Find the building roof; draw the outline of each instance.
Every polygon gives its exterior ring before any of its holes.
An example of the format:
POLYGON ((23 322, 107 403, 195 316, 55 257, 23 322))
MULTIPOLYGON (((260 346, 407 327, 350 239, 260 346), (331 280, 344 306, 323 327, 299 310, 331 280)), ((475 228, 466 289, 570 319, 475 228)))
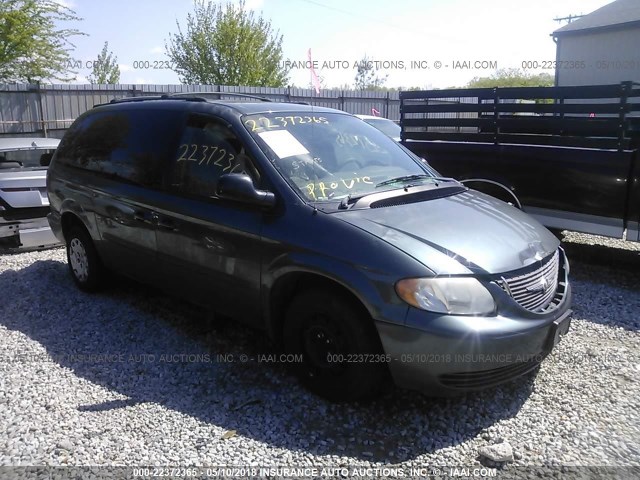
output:
POLYGON ((553 36, 575 33, 583 33, 587 30, 595 30, 611 28, 619 28, 636 24, 640 26, 640 0, 617 0, 600 8, 591 13, 572 22, 553 32, 553 36))

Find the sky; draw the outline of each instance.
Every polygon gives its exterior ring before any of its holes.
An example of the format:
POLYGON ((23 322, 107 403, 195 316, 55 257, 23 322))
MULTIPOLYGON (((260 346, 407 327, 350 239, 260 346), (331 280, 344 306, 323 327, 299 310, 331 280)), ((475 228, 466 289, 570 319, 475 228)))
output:
MULTIPOLYGON (((357 63, 366 55, 378 67, 378 75, 386 78, 385 86, 433 88, 461 87, 474 77, 489 76, 497 69, 530 67, 528 73, 554 73, 555 45, 551 33, 562 25, 553 18, 590 13, 612 0, 271 0, 246 0, 245 7, 271 21, 272 27, 283 35, 284 59, 293 63, 289 77, 289 85, 310 88, 311 76, 307 66, 309 48, 323 87, 353 86, 357 63)), ((106 40, 110 49, 117 57, 121 72, 120 83, 179 84, 179 76, 166 66, 169 60, 165 53, 165 42, 177 29, 176 22, 186 26, 186 15, 193 10, 193 0, 59 0, 75 11, 82 20, 65 26, 74 26, 88 35, 73 39, 76 48, 72 54, 73 64, 81 66, 75 83, 86 83, 91 70, 84 67, 88 61, 95 60, 106 40)))

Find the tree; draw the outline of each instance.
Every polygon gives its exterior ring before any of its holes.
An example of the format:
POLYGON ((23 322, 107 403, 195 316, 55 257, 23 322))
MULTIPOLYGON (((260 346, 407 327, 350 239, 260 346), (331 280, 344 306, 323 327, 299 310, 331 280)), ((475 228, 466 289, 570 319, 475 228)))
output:
POLYGON ((81 20, 74 11, 52 0, 0 0, 0 81, 5 83, 22 82, 32 83, 44 80, 72 81, 75 73, 69 68, 72 64, 70 53, 76 46, 69 40, 75 36, 84 34, 74 28, 58 28, 59 23, 81 20))
POLYGON ((210 0, 194 0, 194 13, 188 15, 185 33, 177 21, 178 34, 169 35, 169 40, 164 46, 182 83, 281 87, 286 85, 288 80, 288 70, 283 66, 282 35, 272 30, 271 23, 261 17, 256 18, 253 12, 247 11, 243 0, 236 6, 230 2, 223 6, 218 5, 210 0))
POLYGON ((361 90, 376 90, 381 88, 387 80, 387 74, 383 77, 378 76, 375 66, 375 62, 370 59, 366 55, 356 64, 357 70, 355 78, 355 88, 361 90))
POLYGON ((94 61, 92 74, 87 78, 91 84, 118 84, 120 77, 120 70, 117 61, 117 57, 113 56, 113 52, 108 52, 108 42, 105 42, 102 52, 98 55, 96 63, 94 61))
POLYGON ((535 75, 524 72, 518 69, 500 69, 490 76, 486 77, 475 77, 465 86, 471 88, 515 87, 554 86, 554 79, 549 73, 543 73, 535 75))

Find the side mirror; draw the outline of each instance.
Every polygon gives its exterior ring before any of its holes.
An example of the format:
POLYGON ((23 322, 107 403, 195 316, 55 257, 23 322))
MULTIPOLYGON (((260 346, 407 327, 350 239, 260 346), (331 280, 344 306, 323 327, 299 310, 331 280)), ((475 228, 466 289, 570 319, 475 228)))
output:
POLYGON ((267 207, 273 207, 276 202, 275 196, 272 192, 256 189, 251 177, 245 174, 231 173, 222 175, 218 180, 217 189, 217 194, 220 198, 267 207))
POLYGON ((53 154, 54 153, 45 153, 40 156, 40 165, 43 166, 49 166, 51 162, 53 154))

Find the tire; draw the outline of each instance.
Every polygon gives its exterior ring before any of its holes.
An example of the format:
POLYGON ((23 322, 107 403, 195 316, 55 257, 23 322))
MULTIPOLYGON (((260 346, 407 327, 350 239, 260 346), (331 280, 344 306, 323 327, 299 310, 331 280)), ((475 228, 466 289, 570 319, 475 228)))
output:
POLYGON ((69 270, 74 281, 78 288, 86 292, 94 292, 100 289, 103 283, 104 277, 104 269, 91 238, 85 229, 79 226, 75 226, 70 229, 66 239, 67 258, 69 270))
POLYGON ((372 320, 365 311, 350 298, 341 292, 321 289, 305 291, 295 296, 287 311, 284 324, 283 339, 284 347, 288 354, 302 355, 302 362, 296 362, 291 365, 303 384, 314 393, 331 401, 351 401, 372 399, 379 395, 388 382, 388 369, 380 357, 382 350, 379 338, 372 320), (378 361, 362 361, 359 354, 372 354, 378 361))

